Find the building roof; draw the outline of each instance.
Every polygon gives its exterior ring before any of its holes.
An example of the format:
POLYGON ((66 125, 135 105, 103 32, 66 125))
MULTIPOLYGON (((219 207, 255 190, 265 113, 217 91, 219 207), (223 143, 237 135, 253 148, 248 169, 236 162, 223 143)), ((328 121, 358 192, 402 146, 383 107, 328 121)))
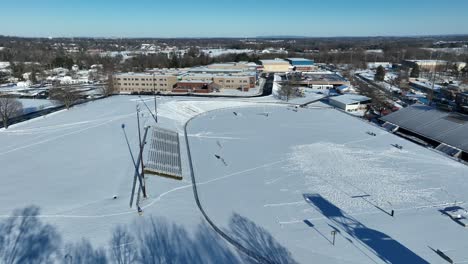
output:
POLYGON ((174 72, 157 72, 153 73, 147 72, 140 72, 136 73, 132 72, 125 72, 123 73, 117 73, 113 75, 116 76, 121 76, 126 77, 130 76, 137 77, 149 77, 156 76, 154 77, 165 76, 174 76, 177 74, 174 72))
POLYGON ((260 60, 263 65, 268 64, 279 64, 283 65, 285 64, 289 65, 289 62, 285 60, 281 59, 271 59, 269 60, 260 60))
POLYGON ((213 83, 212 81, 198 80, 182 80, 178 81, 179 84, 188 83, 194 83, 209 84, 213 83))
POLYGON ((463 150, 468 153, 468 115, 450 112, 444 112, 431 107, 419 104, 417 104, 412 106, 405 108, 381 118, 381 120, 394 124, 404 129, 436 141, 444 143, 463 150))
POLYGON ((292 65, 303 66, 310 66, 314 65, 314 60, 302 58, 289 58, 287 59, 292 65))
POLYGON ((343 95, 334 97, 331 97, 330 100, 334 100, 334 101, 342 103, 347 105, 359 103, 371 100, 371 98, 365 96, 354 94, 347 94, 343 95))
POLYGON ((303 58, 287 58, 287 60, 294 61, 312 61, 314 60, 303 58))
POLYGON ((420 64, 440 64, 447 63, 447 61, 441 60, 407 60, 405 61, 412 62, 420 64))
POLYGON ((202 67, 198 67, 196 68, 192 68, 187 71, 190 72, 196 72, 196 73, 200 72, 205 73, 203 72, 210 73, 241 73, 244 71, 241 69, 228 69, 210 68, 202 67))

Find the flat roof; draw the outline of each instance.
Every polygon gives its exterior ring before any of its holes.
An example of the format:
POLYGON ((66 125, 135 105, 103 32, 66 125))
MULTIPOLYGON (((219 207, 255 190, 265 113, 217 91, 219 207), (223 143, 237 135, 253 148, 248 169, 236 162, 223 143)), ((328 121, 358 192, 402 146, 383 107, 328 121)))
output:
POLYGON ((337 96, 333 97, 330 97, 330 100, 333 100, 347 105, 352 104, 363 102, 371 100, 371 98, 362 95, 352 94, 346 94, 344 95, 337 96))
POLYGON ((174 76, 177 74, 173 72, 169 72, 165 73, 164 72, 152 73, 137 73, 129 72, 127 73, 117 73, 113 75, 116 76, 126 76, 143 77, 161 76, 174 76))
POLYGON ((420 104, 416 104, 409 107, 401 109, 395 112, 381 118, 381 120, 394 124, 402 128, 430 139, 453 146, 462 150, 468 153, 468 115, 464 115, 459 113, 441 111, 432 107, 420 104))
POLYGON ((419 63, 445 63, 448 61, 442 60, 405 60, 407 61, 419 63))
POLYGON ((180 80, 182 81, 178 81, 178 83, 201 83, 205 84, 212 83, 212 81, 196 80, 180 80))
POLYGON ((285 60, 281 59, 270 59, 266 60, 260 60, 260 61, 263 65, 266 64, 288 64, 289 66, 289 62, 285 60))
POLYGON ((301 58, 287 58, 287 60, 296 61, 308 61, 306 62, 311 61, 315 61, 311 59, 301 58))
POLYGON ((242 72, 242 74, 229 75, 227 74, 212 74, 206 73, 208 74, 198 73, 189 73, 181 75, 179 76, 183 78, 186 77, 191 77, 210 78, 220 77, 231 78, 239 78, 254 77, 255 75, 255 73, 242 72))
POLYGON ((315 73, 317 74, 311 73, 303 73, 303 75, 305 79, 305 81, 309 80, 310 81, 332 81, 330 82, 337 81, 347 81, 345 78, 335 73, 315 73))
POLYGON ((227 73, 231 72, 240 73, 244 71, 241 69, 227 69, 209 68, 201 67, 199 68, 193 68, 188 70, 188 72, 206 72, 208 73, 213 72, 217 73, 215 72, 227 73))

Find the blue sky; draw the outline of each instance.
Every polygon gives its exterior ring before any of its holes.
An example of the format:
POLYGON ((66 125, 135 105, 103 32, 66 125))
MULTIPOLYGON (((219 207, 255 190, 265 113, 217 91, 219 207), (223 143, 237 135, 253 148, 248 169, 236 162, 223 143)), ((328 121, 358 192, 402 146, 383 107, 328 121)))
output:
POLYGON ((369 36, 449 34, 468 34, 468 0, 347 0, 198 0, 27 0, 0 0, 0 35, 56 37, 88 36, 93 37, 242 37, 274 35, 325 36, 369 36))

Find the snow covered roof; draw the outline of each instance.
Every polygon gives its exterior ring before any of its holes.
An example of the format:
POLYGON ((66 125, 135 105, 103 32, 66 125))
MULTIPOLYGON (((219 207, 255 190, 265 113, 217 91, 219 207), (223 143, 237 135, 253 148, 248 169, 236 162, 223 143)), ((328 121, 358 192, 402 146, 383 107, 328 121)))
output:
POLYGON ((354 94, 346 94, 344 95, 337 96, 335 97, 331 97, 330 100, 331 100, 342 103, 346 105, 354 104, 359 103, 365 102, 371 100, 371 98, 365 96, 354 94))
POLYGON ((263 65, 268 64, 282 64, 280 65, 288 64, 289 66, 289 62, 285 60, 281 59, 270 59, 266 60, 260 60, 260 61, 263 65))
POLYGON ((463 114, 446 112, 441 111, 426 105, 416 104, 385 116, 381 118, 383 120, 399 126, 414 133, 418 134, 436 141, 444 143, 463 150, 463 151, 468 152, 468 116, 463 114))

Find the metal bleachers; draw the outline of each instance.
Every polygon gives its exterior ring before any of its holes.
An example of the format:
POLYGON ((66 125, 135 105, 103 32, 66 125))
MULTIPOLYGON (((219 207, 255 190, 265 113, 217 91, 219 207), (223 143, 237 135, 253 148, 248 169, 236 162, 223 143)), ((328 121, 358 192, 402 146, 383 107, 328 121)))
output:
POLYGON ((147 161, 145 165, 145 173, 180 180, 182 179, 182 172, 180 152, 179 136, 177 132, 153 126, 150 140, 151 140, 147 161))

